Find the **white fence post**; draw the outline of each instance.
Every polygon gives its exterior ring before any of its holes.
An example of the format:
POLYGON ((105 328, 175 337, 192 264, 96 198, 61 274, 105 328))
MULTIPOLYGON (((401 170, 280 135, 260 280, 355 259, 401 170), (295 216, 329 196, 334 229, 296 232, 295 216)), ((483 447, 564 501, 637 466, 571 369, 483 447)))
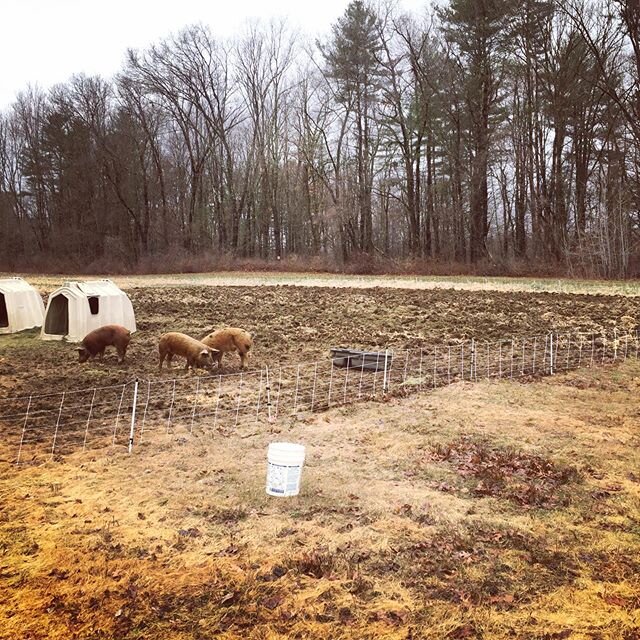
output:
POLYGON ((166 433, 169 434, 169 431, 171 424, 173 409, 175 401, 176 379, 173 380, 171 401, 168 416, 166 429, 166 433))
POLYGON ((150 400, 151 386, 151 382, 147 380, 147 394, 143 414, 142 424, 139 438, 139 442, 141 442, 143 437, 146 423, 146 418, 150 400))
POLYGON ((383 395, 387 394, 389 389, 389 385, 388 362, 388 357, 389 351, 385 350, 384 364, 383 387, 383 395))
POLYGON ((258 423, 259 419, 261 405, 262 391, 263 379, 264 375, 264 371, 265 370, 261 369, 260 374, 260 379, 257 399, 256 406, 256 424, 258 423))
POLYGON ((24 420, 20 443, 16 461, 16 464, 19 464, 20 460, 21 452, 23 446, 26 429, 28 420, 29 412, 32 400, 32 396, 30 394, 24 420))
POLYGON ((475 338, 472 338, 471 343, 471 360, 470 381, 477 380, 477 368, 476 353, 476 349, 475 338))
POLYGON ((327 406, 329 407, 331 406, 331 402, 332 386, 333 382, 334 362, 332 358, 332 360, 330 372, 330 377, 328 389, 327 406))
POLYGON ((83 451, 87 450, 86 449, 86 445, 91 418, 92 418, 93 408, 97 391, 98 389, 94 388, 87 420, 85 428, 85 431, 83 443, 83 451))
POLYGON ((134 383, 134 390, 131 419, 129 439, 128 448, 128 453, 131 454, 133 446, 134 438, 134 434, 136 415, 138 388, 139 383, 137 377, 134 383))
POLYGON ((316 391, 317 377, 318 362, 316 360, 314 367, 314 377, 312 390, 310 411, 313 411, 314 407, 316 391))
POLYGON ((298 399, 299 386, 300 380, 300 365, 297 365, 296 374, 295 392, 294 399, 294 403, 293 414, 297 413, 298 399))
POLYGON ((62 395, 55 428, 53 441, 51 453, 51 459, 53 459, 57 438, 63 406, 65 397, 65 392, 63 392, 62 395))
MULTIPOLYGON (((194 398, 194 403, 193 403, 191 420, 189 433, 192 434, 193 430, 193 426, 195 418, 200 389, 200 378, 198 375, 197 379, 196 390, 194 398)), ((136 387, 133 394, 137 393, 137 379, 136 381, 136 387)))
POLYGON ((240 373, 240 380, 239 384, 237 397, 236 412, 234 426, 234 430, 238 426, 239 418, 239 412, 242 398, 242 394, 244 383, 244 373, 240 373))
POLYGON ((270 423, 272 418, 271 411, 271 401, 270 386, 269 371, 269 367, 267 366, 265 367, 266 385, 266 396, 267 408, 268 420, 270 423))

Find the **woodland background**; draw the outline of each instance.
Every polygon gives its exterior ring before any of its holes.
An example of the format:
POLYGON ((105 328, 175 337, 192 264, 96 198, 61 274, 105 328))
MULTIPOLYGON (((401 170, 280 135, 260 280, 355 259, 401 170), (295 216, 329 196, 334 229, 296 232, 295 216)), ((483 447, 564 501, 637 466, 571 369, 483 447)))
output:
POLYGON ((625 277, 640 276, 640 0, 579 1, 451 0, 419 15, 402 14, 392 3, 372 4, 353 0, 329 33, 314 42, 293 32, 285 22, 251 23, 235 39, 219 40, 203 25, 192 26, 142 51, 129 51, 120 73, 110 79, 78 75, 46 92, 29 86, 0 115, 0 269, 112 271, 185 271, 244 265, 367 272, 380 271, 524 273, 625 277))

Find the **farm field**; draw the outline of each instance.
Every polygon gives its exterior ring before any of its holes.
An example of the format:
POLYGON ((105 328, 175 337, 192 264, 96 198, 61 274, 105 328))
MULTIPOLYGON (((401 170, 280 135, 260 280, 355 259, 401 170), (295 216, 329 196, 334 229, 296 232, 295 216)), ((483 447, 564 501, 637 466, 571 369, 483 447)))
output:
MULTIPOLYGON (((163 274, 114 276, 32 275, 24 276, 33 284, 48 290, 58 286, 65 280, 81 280, 111 277, 121 288, 171 286, 295 286, 357 288, 444 289, 483 291, 535 292, 619 295, 640 295, 640 280, 616 281, 550 278, 485 277, 481 276, 363 275, 296 272, 277 272, 225 271, 212 273, 163 274)), ((15 274, 6 273, 0 277, 8 277, 15 274)))
POLYGON ((60 463, 18 468, 0 462, 0 639, 48 639, 93 638, 144 639, 383 638, 551 638, 633 640, 640 634, 640 515, 639 414, 640 366, 636 360, 623 365, 580 370, 527 384, 508 382, 463 383, 383 404, 367 403, 313 415, 301 415, 276 428, 265 425, 250 436, 206 436, 139 447, 132 456, 96 452, 74 455, 60 463), (289 499, 270 498, 264 494, 267 443, 277 439, 304 442, 308 450, 300 497, 289 499))
MULTIPOLYGON (((103 363, 95 362, 79 365, 73 344, 39 341, 36 331, 0 337, 0 396, 21 395, 97 385, 117 384, 136 377, 158 379, 185 375, 179 364, 171 371, 158 372, 157 342, 165 331, 181 331, 198 338, 221 325, 242 326, 255 336, 255 347, 248 365, 253 369, 278 363, 299 364, 328 358, 330 347, 417 349, 435 344, 452 344, 473 338, 479 341, 545 334, 550 331, 607 333, 636 330, 640 319, 640 297, 630 296, 433 289, 352 288, 278 286, 192 286, 186 287, 148 285, 126 289, 136 312, 138 332, 134 334, 125 364, 117 366, 115 352, 108 350, 103 363)), ((239 357, 226 355, 224 372, 237 371, 239 357)), ((59 282, 41 289, 43 294, 53 290, 59 282)))
MULTIPOLYGON (((7 464, 15 453, 0 441, 0 639, 113 639, 430 638, 634 639, 640 637, 640 362, 632 358, 620 365, 595 367, 528 382, 466 382, 381 403, 359 403, 319 413, 295 412, 278 422, 225 431, 203 430, 138 443, 130 457, 117 448, 74 453, 57 462, 36 466, 7 464), (264 492, 267 445, 277 439, 305 443, 308 454, 299 498, 271 499, 264 492)), ((158 372, 157 341, 162 333, 173 329, 198 337, 223 324, 241 326, 255 335, 250 369, 281 363, 305 365, 328 359, 330 347, 414 349, 471 339, 492 340, 557 332, 632 332, 638 329, 640 297, 618 291, 582 293, 470 289, 263 284, 160 281, 116 279, 133 301, 138 326, 123 366, 109 350, 103 362, 78 363, 73 344, 39 341, 36 331, 0 337, 0 397, 121 383, 137 377, 154 380, 185 376, 182 366, 158 372)), ((63 280, 28 278, 46 294, 63 280)), ((225 372, 237 372, 238 356, 225 356, 225 372)))

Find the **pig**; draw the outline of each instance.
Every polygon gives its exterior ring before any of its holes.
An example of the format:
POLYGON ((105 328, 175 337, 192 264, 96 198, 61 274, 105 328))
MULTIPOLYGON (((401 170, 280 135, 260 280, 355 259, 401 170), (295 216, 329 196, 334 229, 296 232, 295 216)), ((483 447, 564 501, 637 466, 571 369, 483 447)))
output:
POLYGON ((224 353, 238 351, 241 361, 241 369, 246 368, 248 353, 253 345, 253 340, 251 335, 246 331, 240 328, 229 327, 214 331, 201 340, 204 344, 218 351, 213 357, 218 362, 218 368, 222 367, 222 358, 224 353))
POLYGON ((201 342, 182 333, 176 332, 169 332, 161 336, 159 343, 160 369, 161 369, 166 356, 167 362, 167 366, 171 367, 172 356, 176 355, 181 356, 186 358, 186 363, 185 370, 198 367, 205 368, 209 368, 213 366, 213 357, 217 354, 216 350, 209 347, 201 342))
POLYGON ((114 324, 100 327, 87 334, 77 348, 80 363, 86 362, 89 358, 93 358, 97 355, 103 360, 105 348, 108 346, 114 346, 118 354, 118 362, 123 363, 131 336, 131 332, 123 326, 114 324))

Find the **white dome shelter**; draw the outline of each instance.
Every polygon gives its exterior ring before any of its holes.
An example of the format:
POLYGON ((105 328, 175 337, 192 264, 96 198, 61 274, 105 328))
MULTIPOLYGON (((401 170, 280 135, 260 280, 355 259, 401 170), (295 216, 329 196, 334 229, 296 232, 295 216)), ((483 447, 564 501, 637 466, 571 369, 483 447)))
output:
POLYGON ((44 314, 44 305, 38 291, 23 279, 18 277, 0 279, 0 334, 16 333, 23 330, 42 326, 44 314))
POLYGON ((108 324, 120 324, 135 333, 136 326, 132 304, 127 295, 110 280, 104 280, 81 282, 67 282, 61 287, 50 294, 46 310, 41 336, 45 340, 60 340, 65 339, 71 342, 80 342, 90 331, 108 324))

